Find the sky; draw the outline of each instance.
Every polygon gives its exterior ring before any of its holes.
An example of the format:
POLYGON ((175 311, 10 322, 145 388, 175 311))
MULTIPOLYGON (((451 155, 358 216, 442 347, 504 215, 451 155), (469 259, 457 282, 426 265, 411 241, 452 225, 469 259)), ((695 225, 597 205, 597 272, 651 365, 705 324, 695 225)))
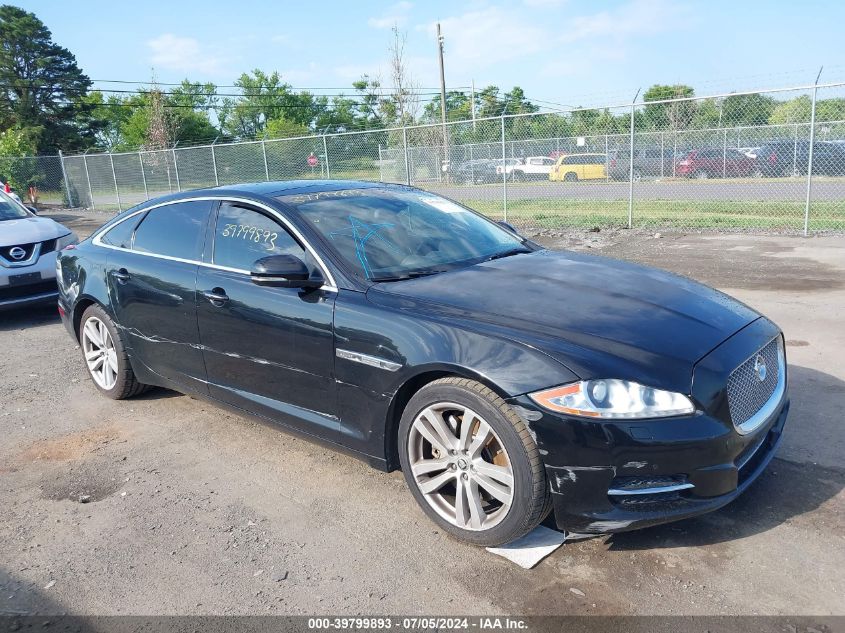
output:
POLYGON ((102 80, 147 81, 155 74, 158 82, 209 81, 221 86, 231 85, 241 73, 252 69, 277 70, 292 87, 330 94, 352 92, 351 83, 365 73, 389 83, 388 49, 394 24, 407 36, 406 57, 413 81, 430 96, 439 86, 435 24, 440 21, 445 41, 445 70, 447 89, 468 89, 474 80, 477 89, 492 84, 506 90, 518 84, 529 99, 549 108, 629 103, 638 89, 661 83, 692 85, 700 96, 740 90, 810 84, 823 64, 822 82, 845 79, 841 26, 845 21, 845 1, 723 0, 402 0, 398 2, 348 1, 293 2, 257 0, 143 0, 137 3, 96 0, 30 0, 16 4, 35 13, 53 32, 54 40, 74 53, 81 68, 100 88, 117 87, 102 80))

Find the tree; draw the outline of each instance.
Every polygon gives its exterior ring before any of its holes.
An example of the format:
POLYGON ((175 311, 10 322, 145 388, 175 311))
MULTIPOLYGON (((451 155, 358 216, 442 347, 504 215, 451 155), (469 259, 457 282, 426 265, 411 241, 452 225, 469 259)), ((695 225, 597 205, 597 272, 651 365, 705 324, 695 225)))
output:
POLYGON ((419 106, 419 99, 415 92, 416 85, 408 70, 405 55, 405 48, 407 40, 407 33, 399 31, 398 26, 394 25, 392 29, 393 38, 389 47, 392 87, 392 91, 388 97, 387 109, 389 123, 402 125, 412 123, 417 119, 419 106))
POLYGON ((9 183, 12 188, 23 191, 28 185, 37 183, 38 177, 33 172, 31 161, 20 160, 20 156, 30 156, 35 153, 35 140, 33 136, 33 128, 23 129, 13 128, 0 132, 0 180, 9 183))
POLYGON ((34 14, 10 5, 2 5, 0 9, 0 125, 5 129, 12 128, 38 130, 36 149, 41 152, 63 149, 77 149, 92 144, 96 132, 84 123, 92 108, 84 99, 91 84, 90 79, 78 68, 74 55, 52 41, 52 33, 34 14))
POLYGON ((247 139, 263 135, 267 121, 274 119, 284 119, 303 125, 311 125, 317 112, 314 96, 306 91, 297 93, 291 90, 291 86, 283 81, 278 72, 268 74, 256 68, 251 75, 245 72, 234 82, 243 92, 243 96, 236 99, 225 99, 218 113, 223 132, 231 137, 247 139))
POLYGON ((722 101, 723 114, 722 119, 723 124, 746 126, 761 125, 767 124, 777 103, 771 96, 757 93, 744 95, 730 95, 722 101))
POLYGON ((650 104, 646 102, 689 98, 694 96, 694 88, 684 85, 653 85, 643 94, 643 99, 646 103, 644 110, 644 126, 651 129, 683 129, 690 124, 694 116, 696 108, 696 103, 690 100, 665 103, 650 104))

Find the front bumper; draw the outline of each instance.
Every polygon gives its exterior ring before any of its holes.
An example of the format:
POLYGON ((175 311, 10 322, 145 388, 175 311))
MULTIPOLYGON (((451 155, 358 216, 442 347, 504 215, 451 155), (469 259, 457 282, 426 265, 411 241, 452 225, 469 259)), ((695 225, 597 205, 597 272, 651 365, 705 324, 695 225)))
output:
POLYGON ((12 268, 0 267, 0 310, 9 309, 39 304, 55 303, 58 294, 55 265, 56 257, 54 252, 41 255, 36 262, 31 265, 12 268))
MULTIPOLYGON (((551 490, 557 527, 569 532, 591 534, 627 531, 691 517, 718 509, 735 499, 761 474, 773 457, 781 439, 789 407, 788 397, 784 396, 774 414, 752 434, 740 435, 720 421, 700 413, 689 417, 625 422, 597 422, 544 412, 541 419, 529 422, 543 456, 551 490), (665 491, 641 494, 644 490, 665 491)), ((515 403, 523 409, 533 409, 526 400, 519 398, 515 403)))

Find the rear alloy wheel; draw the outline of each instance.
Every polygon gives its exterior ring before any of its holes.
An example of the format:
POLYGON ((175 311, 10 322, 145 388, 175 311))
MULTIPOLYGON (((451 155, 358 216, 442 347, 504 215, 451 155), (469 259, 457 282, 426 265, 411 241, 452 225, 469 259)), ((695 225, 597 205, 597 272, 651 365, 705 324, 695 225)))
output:
POLYGON ((400 425, 400 459, 407 484, 425 512, 446 531, 460 539, 474 544, 487 546, 503 544, 524 535, 538 525, 550 510, 550 496, 544 470, 536 445, 521 420, 502 399, 486 387, 468 379, 448 378, 433 382, 422 389, 409 402, 400 425))
POLYGON ((578 177, 576 173, 572 172, 567 172, 564 177, 564 181, 569 182, 576 182, 578 181, 578 177))
POLYGON ((81 318, 79 334, 80 345, 88 371, 96 387, 106 396, 113 399, 122 399, 136 395, 146 390, 147 386, 138 382, 130 365, 123 341, 115 325, 103 309, 97 305, 92 305, 86 309, 81 318))

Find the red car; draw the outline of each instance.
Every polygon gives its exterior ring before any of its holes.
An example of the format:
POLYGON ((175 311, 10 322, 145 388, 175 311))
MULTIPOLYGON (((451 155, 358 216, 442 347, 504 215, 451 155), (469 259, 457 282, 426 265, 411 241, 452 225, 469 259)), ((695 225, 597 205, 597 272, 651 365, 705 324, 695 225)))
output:
POLYGON ((737 150, 717 148, 707 148, 691 151, 676 164, 676 176, 704 179, 714 177, 748 177, 755 173, 755 161, 737 150))

